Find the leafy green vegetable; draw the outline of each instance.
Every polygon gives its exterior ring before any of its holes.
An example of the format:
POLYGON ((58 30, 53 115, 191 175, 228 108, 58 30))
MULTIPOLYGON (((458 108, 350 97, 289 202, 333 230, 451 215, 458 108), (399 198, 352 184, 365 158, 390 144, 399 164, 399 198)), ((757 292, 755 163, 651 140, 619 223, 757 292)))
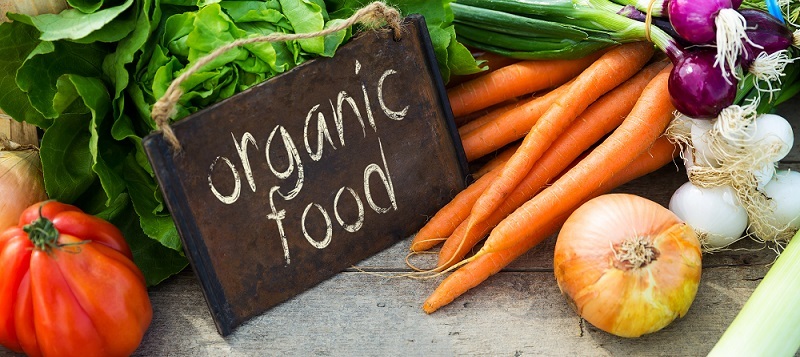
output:
POLYGON ((104 0, 67 0, 67 2, 71 7, 76 9, 83 13, 93 13, 101 8, 104 4, 104 0))
POLYGON ((90 136, 87 129, 87 122, 84 113, 70 113, 62 115, 56 119, 51 127, 47 129, 42 137, 40 154, 44 173, 46 190, 51 198, 67 202, 73 202, 94 183, 94 176, 92 170, 91 154, 89 150, 90 136), (70 163, 67 166, 61 163, 70 163))
POLYGON ((16 84, 16 73, 27 57, 39 44, 38 36, 39 32, 35 28, 16 22, 0 24, 0 50, 3 54, 0 58, 0 107, 4 112, 19 121, 24 121, 40 127, 47 127, 49 123, 42 114, 34 109, 27 96, 16 84))
MULTIPOLYGON (((398 8, 403 15, 408 15, 416 13, 424 16, 438 62, 441 75, 446 83, 452 75, 465 75, 479 72, 483 70, 475 60, 469 50, 456 39, 456 35, 453 25, 453 14, 450 8, 450 0, 390 0, 385 2, 398 8)), ((370 3, 366 0, 325 0, 326 4, 331 17, 344 19, 350 16, 358 9, 370 3)))
POLYGON ((104 58, 108 53, 107 49, 97 44, 80 44, 59 41, 55 42, 42 41, 30 53, 17 72, 16 81, 19 88, 26 92, 30 101, 34 108, 47 118, 52 119, 61 114, 54 109, 54 99, 58 89, 56 84, 61 76, 67 74, 75 74, 88 77, 97 77, 102 75, 101 67, 104 58))
MULTIPOLYGON (((167 209, 142 146, 142 138, 156 129, 150 114, 153 105, 175 78, 208 53, 234 40, 277 33, 316 32, 340 23, 362 5, 359 1, 287 0, 68 0, 72 8, 59 13, 34 16, 10 14, 14 22, 0 24, 0 49, 4 54, 0 59, 0 108, 17 120, 29 122, 43 129, 40 153, 46 188, 52 198, 77 205, 86 211, 111 221, 122 230, 133 251, 135 263, 142 269, 149 285, 154 285, 188 266, 176 228, 167 209)), ((177 106, 176 120, 240 92, 315 57, 334 55, 339 46, 352 36, 349 29, 320 38, 276 43, 254 43, 231 50, 194 73, 182 85, 184 93, 177 106)), ((394 1, 405 15, 414 12, 425 14, 443 75, 471 73, 480 70, 469 52, 455 40, 452 14, 446 1, 394 1)))
MULTIPOLYGON (((120 16, 133 5, 134 0, 126 0, 124 3, 95 12, 89 13, 76 9, 67 9, 58 14, 43 14, 33 17, 20 14, 12 14, 8 18, 34 25, 41 33, 41 41, 55 41, 65 39, 87 43, 99 41, 106 42, 115 42, 120 40, 133 30, 133 20, 132 16, 124 17, 120 16)), ((135 10, 130 12, 135 15, 135 10)))
MULTIPOLYGON (((323 29, 325 20, 323 14, 324 8, 314 2, 306 0, 280 0, 280 4, 287 19, 292 25, 297 33, 309 33, 319 31, 323 29)), ((316 38, 308 39, 299 41, 302 49, 310 53, 315 53, 319 54, 324 53, 324 38, 316 38)))

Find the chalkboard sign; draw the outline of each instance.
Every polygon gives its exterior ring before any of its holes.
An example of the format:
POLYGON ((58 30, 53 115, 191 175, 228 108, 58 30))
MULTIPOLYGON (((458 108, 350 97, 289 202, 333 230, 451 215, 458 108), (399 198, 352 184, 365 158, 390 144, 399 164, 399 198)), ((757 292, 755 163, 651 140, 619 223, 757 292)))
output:
POLYGON ((316 59, 195 114, 171 126, 183 149, 177 155, 158 132, 147 137, 143 142, 192 266, 200 282, 219 333, 225 336, 246 320, 415 233, 431 216, 465 186, 466 165, 425 24, 419 15, 405 19, 400 40, 395 40, 391 31, 369 31, 358 36, 339 49, 333 58, 316 59))

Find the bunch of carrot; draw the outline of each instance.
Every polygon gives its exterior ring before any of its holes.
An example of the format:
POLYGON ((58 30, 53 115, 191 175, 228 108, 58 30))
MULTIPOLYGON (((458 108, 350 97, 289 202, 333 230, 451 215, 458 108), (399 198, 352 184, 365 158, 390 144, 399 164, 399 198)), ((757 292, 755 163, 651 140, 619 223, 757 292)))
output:
POLYGON ((411 251, 418 252, 429 250, 443 241, 435 271, 453 270, 424 303, 423 309, 430 314, 480 283, 558 230, 569 214, 584 202, 670 163, 676 153, 675 147, 662 135, 673 116, 674 109, 668 96, 667 81, 671 65, 668 61, 655 59, 652 44, 642 42, 625 44, 578 59, 522 61, 504 65, 496 70, 452 87, 448 92, 454 114, 461 118, 482 110, 487 113, 461 122, 459 130, 467 157, 472 163, 497 152, 476 174, 477 179, 427 222, 412 240, 411 251), (485 242, 478 252, 466 259, 467 254, 485 237, 485 242))

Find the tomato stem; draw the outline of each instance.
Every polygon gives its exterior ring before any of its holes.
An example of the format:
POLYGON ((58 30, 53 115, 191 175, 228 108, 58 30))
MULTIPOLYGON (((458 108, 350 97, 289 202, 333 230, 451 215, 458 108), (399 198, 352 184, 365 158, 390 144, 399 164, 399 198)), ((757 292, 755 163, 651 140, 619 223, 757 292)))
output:
POLYGON ((54 225, 52 221, 45 217, 41 213, 43 204, 39 210, 39 218, 23 227, 23 230, 27 233, 29 238, 36 248, 45 251, 49 251, 50 249, 58 247, 58 242, 59 232, 54 225))

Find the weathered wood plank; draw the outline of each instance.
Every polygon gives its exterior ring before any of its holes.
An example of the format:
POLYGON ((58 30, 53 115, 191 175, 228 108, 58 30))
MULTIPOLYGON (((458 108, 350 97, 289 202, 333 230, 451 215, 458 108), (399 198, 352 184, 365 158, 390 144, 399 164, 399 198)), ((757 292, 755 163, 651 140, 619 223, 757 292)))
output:
MULTIPOLYGON (((559 292, 552 273, 552 251, 555 239, 551 237, 543 244, 520 258, 505 270, 432 315, 424 315, 420 305, 441 279, 415 280, 404 278, 384 278, 351 269, 247 322, 227 338, 219 337, 193 272, 187 271, 152 289, 150 293, 154 307, 154 320, 137 354, 143 356, 167 355, 232 356, 299 354, 327 355, 397 355, 401 354, 452 355, 476 354, 481 355, 704 355, 720 336, 767 270, 776 255, 749 241, 738 242, 734 247, 742 249, 705 256, 702 283, 696 299, 687 316, 654 334, 637 339, 623 339, 605 333, 585 323, 570 309, 559 292)), ((638 193, 665 204, 671 193, 684 179, 683 173, 672 167, 668 167, 622 187, 621 191, 638 193)), ((359 268, 387 276, 410 271, 403 261, 410 243, 408 239, 358 264, 359 268)), ((0 355, 13 355, 1 349, 0 355)))
POLYGON ((388 279, 357 272, 345 272, 249 321, 227 338, 218 336, 205 305, 199 286, 192 275, 184 273, 150 291, 155 310, 153 323, 136 355, 225 355, 232 356, 255 355, 478 355, 704 355, 714 344, 766 271, 765 266, 740 266, 705 269, 697 300, 686 316, 657 333, 637 339, 623 339, 603 332, 580 320, 560 295, 551 272, 503 272, 454 303, 431 315, 425 315, 420 308, 420 303, 437 282, 405 279, 388 279))

